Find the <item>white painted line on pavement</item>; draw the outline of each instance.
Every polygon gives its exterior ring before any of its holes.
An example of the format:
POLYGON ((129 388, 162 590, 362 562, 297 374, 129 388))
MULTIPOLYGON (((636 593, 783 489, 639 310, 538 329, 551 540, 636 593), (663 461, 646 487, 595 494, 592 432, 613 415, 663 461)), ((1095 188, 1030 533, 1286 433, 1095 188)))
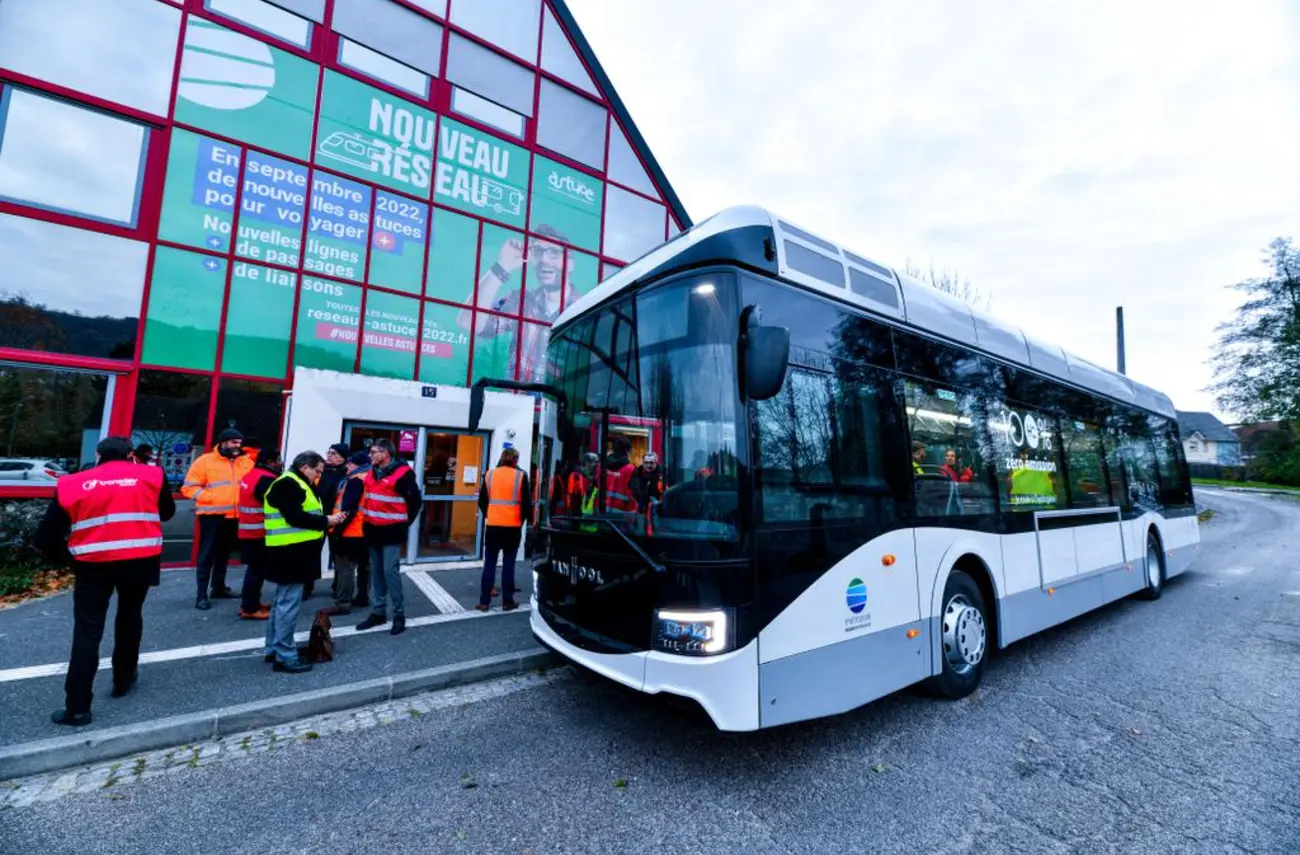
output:
MULTIPOLYGON (((140 665, 198 658, 204 658, 262 649, 265 643, 264 638, 255 638, 142 653, 139 659, 140 665)), ((61 675, 67 672, 67 662, 0 670, 0 683, 61 675)), ((410 628, 505 615, 509 613, 498 610, 483 612, 462 610, 456 613, 408 618, 406 625, 410 628)), ((357 633, 354 625, 333 628, 330 635, 334 638, 338 638, 387 632, 390 624, 383 625, 357 633)), ((309 640, 309 632, 297 632, 294 639, 298 644, 309 640)), ((99 669, 111 669, 112 663, 110 656, 100 659, 99 669)), ((521 603, 516 613, 527 612, 532 607, 527 603, 521 603)))
POLYGON ((408 577, 443 614, 453 614, 467 611, 456 599, 426 572, 408 573, 408 577))

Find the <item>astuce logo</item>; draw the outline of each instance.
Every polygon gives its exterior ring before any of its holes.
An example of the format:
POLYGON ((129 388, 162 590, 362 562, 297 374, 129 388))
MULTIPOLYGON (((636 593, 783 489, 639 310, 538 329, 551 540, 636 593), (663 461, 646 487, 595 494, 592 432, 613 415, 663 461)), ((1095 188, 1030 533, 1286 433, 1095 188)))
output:
POLYGON ((850 617, 845 620, 845 631, 849 632, 870 627, 871 623, 871 614, 865 611, 868 599, 868 590, 866 584, 859 578, 854 577, 849 583, 845 595, 846 606, 851 613, 850 617))

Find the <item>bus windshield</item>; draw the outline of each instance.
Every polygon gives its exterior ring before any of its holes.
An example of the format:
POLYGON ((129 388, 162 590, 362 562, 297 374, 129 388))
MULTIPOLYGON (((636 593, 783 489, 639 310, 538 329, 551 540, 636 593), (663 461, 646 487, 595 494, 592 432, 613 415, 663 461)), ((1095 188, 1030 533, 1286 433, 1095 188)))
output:
POLYGON ((735 277, 729 273, 697 275, 645 290, 595 310, 562 329, 549 344, 547 366, 550 382, 565 391, 574 422, 550 486, 547 508, 556 527, 576 531, 595 530, 594 519, 606 519, 622 532, 657 538, 737 539, 738 484, 737 427, 740 409, 735 375, 737 318, 735 277))

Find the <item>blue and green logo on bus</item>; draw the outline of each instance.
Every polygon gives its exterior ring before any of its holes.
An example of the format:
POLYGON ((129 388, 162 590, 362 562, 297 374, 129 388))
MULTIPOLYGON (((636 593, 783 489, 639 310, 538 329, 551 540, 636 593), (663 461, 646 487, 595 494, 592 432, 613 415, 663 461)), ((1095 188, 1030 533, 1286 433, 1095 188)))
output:
POLYGON ((853 578, 849 584, 846 593, 846 603, 850 611, 855 614, 861 613, 864 609, 868 600, 867 588, 864 582, 859 578, 853 578))

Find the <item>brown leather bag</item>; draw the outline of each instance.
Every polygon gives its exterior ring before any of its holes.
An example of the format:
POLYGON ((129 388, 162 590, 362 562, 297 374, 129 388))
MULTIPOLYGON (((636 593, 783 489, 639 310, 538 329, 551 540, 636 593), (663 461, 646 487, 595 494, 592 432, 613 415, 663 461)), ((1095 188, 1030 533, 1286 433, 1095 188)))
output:
POLYGON ((331 623, 327 609, 322 609, 317 613, 310 630, 308 646, 308 658, 313 663, 332 661, 334 657, 333 653, 334 645, 330 635, 331 623))

